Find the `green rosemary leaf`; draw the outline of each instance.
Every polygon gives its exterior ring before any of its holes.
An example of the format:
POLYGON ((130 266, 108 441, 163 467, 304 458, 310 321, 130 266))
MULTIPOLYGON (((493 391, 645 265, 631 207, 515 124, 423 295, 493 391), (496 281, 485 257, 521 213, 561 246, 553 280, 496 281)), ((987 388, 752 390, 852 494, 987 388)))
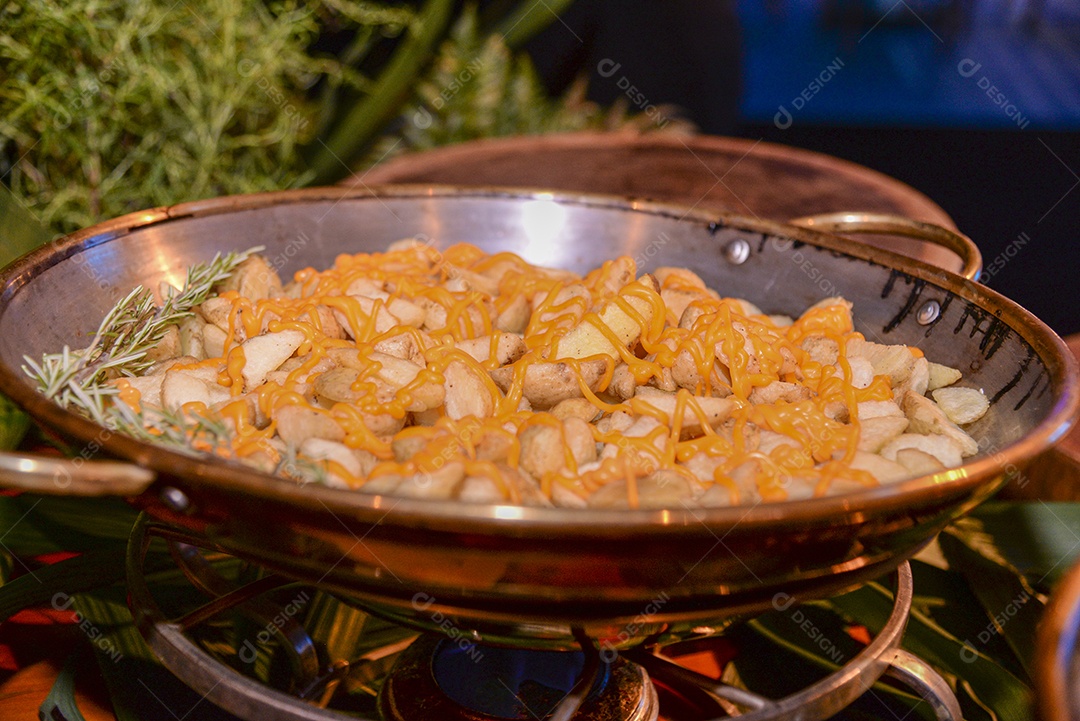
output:
MULTIPOLYGON (((117 394, 117 389, 103 382, 111 375, 135 375, 151 365, 146 354, 163 336, 169 327, 207 299, 217 284, 224 280, 247 258, 264 249, 260 246, 243 251, 216 255, 211 261, 197 264, 188 269, 184 286, 163 299, 161 306, 155 306, 153 294, 141 286, 136 287, 106 314, 88 347, 77 352, 65 347, 60 353, 46 355, 38 362, 26 356, 23 370, 37 382, 39 390, 47 397, 66 407, 76 407, 97 423, 115 430, 123 429, 137 436, 146 434, 146 421, 122 404, 109 404, 109 399, 117 394)), ((220 435, 207 425, 211 435, 220 435)))

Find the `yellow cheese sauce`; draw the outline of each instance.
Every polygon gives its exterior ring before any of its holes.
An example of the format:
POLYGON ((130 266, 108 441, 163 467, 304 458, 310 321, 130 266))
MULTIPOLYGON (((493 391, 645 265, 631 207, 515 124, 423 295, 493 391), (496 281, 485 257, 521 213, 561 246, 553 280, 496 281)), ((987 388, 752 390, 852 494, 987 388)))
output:
MULTIPOLYGON (((626 505, 637 508, 642 478, 664 468, 706 488, 717 487, 735 504, 745 501, 747 472, 762 500, 788 498, 792 482, 822 496, 837 479, 872 486, 875 477, 849 467, 859 442, 858 403, 893 398, 888 379, 879 375, 865 388, 855 387, 844 347, 854 334, 849 306, 841 301, 813 308, 786 324, 764 315, 748 315, 742 301, 715 297, 684 278, 670 277, 664 288, 697 295, 679 319, 653 285, 638 279, 630 259, 609 262, 582 277, 533 267, 511 252, 489 254, 463 244, 442 251, 419 245, 384 253, 339 255, 330 270, 301 269, 280 297, 251 300, 231 290, 218 296, 230 302, 224 354, 182 367, 216 369, 218 383, 231 397, 211 410, 191 403, 182 410, 194 416, 216 414, 232 429, 230 452, 236 457, 278 464, 288 450, 276 432, 281 409, 298 406, 338 425, 342 443, 368 460, 359 475, 334 458, 312 460, 354 489, 386 476, 436 474, 453 462, 463 462, 467 477, 491 479, 507 503, 521 502, 521 489, 506 478, 504 468, 522 471, 520 434, 534 424, 564 430, 558 417, 529 407, 525 391, 529 367, 559 361, 576 375, 579 394, 595 408, 591 442, 609 451, 600 458, 579 464, 568 441, 536 483, 549 498, 557 487, 582 498, 614 481, 625 484, 626 505), (304 336, 293 357, 257 388, 245 388, 245 339, 290 329, 304 336), (674 412, 666 413, 639 396, 624 401, 610 391, 616 369, 623 363, 637 385, 665 386, 680 358, 687 359, 701 382, 672 392, 674 412), (415 410, 427 389, 448 384, 453 374, 468 378, 471 402, 488 410, 483 417, 450 418, 446 406, 415 410), (525 350, 498 384, 491 373, 500 368, 500 317, 526 303, 529 317, 519 333, 525 350), (352 402, 333 402, 318 393, 319 378, 342 348, 353 351, 352 402), (560 343, 575 327, 591 324, 616 352, 581 358, 560 358, 560 343), (379 348, 410 347, 408 359, 423 367, 412 380, 395 389, 384 377, 379 348), (780 381, 805 389, 797 401, 753 402, 753 393, 780 381), (813 360, 801 344, 810 337, 835 342, 838 362, 829 366, 813 360), (603 319, 604 308, 614 308, 637 325, 631 344, 603 319), (621 413, 658 422, 640 435, 627 435, 614 424, 621 413), (712 425, 703 399, 730 398, 730 417, 712 425), (487 360, 477 360, 455 344, 487 337, 487 360), (693 458, 709 460, 712 477, 702 479, 686 466, 693 458), (605 362, 598 381, 587 382, 584 366, 598 359, 605 362), (784 438, 763 451, 757 436, 767 430, 784 438), (395 447, 410 441, 420 446, 404 460, 396 460, 395 447), (497 462, 485 457, 485 442, 504 449, 497 462), (629 266, 631 282, 619 281, 629 266)), ((129 382, 120 381, 118 399, 139 411, 139 393, 129 382)))

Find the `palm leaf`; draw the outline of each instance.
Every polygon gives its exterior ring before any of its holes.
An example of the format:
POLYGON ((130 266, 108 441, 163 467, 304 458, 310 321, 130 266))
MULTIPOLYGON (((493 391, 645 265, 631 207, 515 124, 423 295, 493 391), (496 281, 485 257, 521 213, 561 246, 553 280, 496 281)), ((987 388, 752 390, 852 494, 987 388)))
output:
MULTIPOLYGON (((970 696, 977 704, 993 710, 994 717, 1003 721, 1027 721, 1032 713, 1030 689, 1025 682, 1011 673, 980 649, 972 646, 913 607, 903 639, 902 646, 953 679, 964 679, 968 689, 958 687, 961 702, 966 712, 972 704, 966 697, 970 696)), ((831 603, 844 614, 857 619, 873 630, 881 628, 892 610, 893 602, 892 593, 879 583, 874 582, 839 597, 831 598, 831 603)))
POLYGON ((116 499, 97 499, 36 496, 32 494, 23 494, 16 496, 0 496, 0 546, 18 557, 27 558, 62 551, 82 552, 107 546, 122 547, 126 544, 135 515, 134 511, 116 499))
POLYGON ((171 718, 196 718, 202 721, 236 721, 234 717, 221 710, 181 682, 158 661, 139 633, 125 602, 126 591, 120 585, 96 592, 77 596, 75 607, 82 616, 87 629, 95 629, 103 641, 92 644, 113 705, 113 709, 118 721, 152 721, 171 718))
POLYGON ((76 701, 75 688, 75 675, 77 671, 83 664, 83 657, 79 654, 72 654, 65 662, 48 694, 39 709, 39 717, 43 719, 63 719, 67 721, 85 721, 76 701))
POLYGON ((941 546, 952 568, 956 568, 964 576, 985 613, 979 620, 982 628, 965 640, 974 647, 983 646, 998 636, 1004 639, 1023 666, 1026 673, 1030 674, 1036 654, 1035 647, 1036 629, 1045 606, 1045 600, 1034 590, 1025 577, 1003 559, 994 545, 991 537, 973 531, 978 519, 964 519, 973 523, 956 524, 940 536, 941 546))
POLYGON ((999 502, 984 504, 970 516, 952 527, 949 532, 994 562, 1012 569, 1026 577, 1034 590, 1047 593, 1068 570, 1080 554, 1080 503, 1035 501, 1031 502, 999 502))

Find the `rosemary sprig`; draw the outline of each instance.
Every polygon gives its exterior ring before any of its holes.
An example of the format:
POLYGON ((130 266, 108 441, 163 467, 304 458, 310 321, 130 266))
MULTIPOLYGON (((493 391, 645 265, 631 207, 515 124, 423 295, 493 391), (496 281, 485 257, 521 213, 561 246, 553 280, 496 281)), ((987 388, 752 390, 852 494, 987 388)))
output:
POLYGON ((165 446, 188 455, 195 456, 205 452, 214 453, 225 451, 230 447, 231 435, 230 430, 220 418, 155 408, 147 408, 138 412, 124 403, 113 403, 105 411, 106 424, 113 429, 139 440, 165 446))
POLYGON ((39 391, 65 408, 76 408, 100 424, 115 430, 133 431, 136 425, 147 433, 145 421, 123 404, 110 404, 108 400, 118 389, 103 382, 111 377, 136 375, 153 363, 146 355, 161 339, 169 327, 192 313, 192 309, 206 300, 216 284, 224 280, 248 257, 262 250, 261 246, 242 251, 216 255, 211 261, 194 265, 188 269, 183 289, 165 294, 160 306, 156 305, 153 292, 139 285, 111 309, 102 321, 89 346, 85 349, 73 351, 66 345, 60 353, 45 354, 39 363, 25 355, 24 372, 36 381, 39 391))
POLYGON ((291 479, 301 485, 312 483, 323 485, 329 485, 329 472, 324 464, 298 456, 296 447, 291 445, 286 448, 272 474, 291 479))
MULTIPOLYGON (((113 401, 120 391, 108 381, 118 377, 139 375, 153 363, 146 355, 161 339, 170 327, 188 315, 211 295, 215 286, 230 276, 243 261, 264 249, 260 246, 238 253, 218 254, 210 262, 190 266, 182 289, 170 288, 164 291, 160 306, 156 305, 153 294, 141 286, 136 287, 105 316, 87 349, 73 351, 67 345, 58 353, 44 355, 39 363, 25 356, 24 372, 34 379, 42 394, 63 406, 80 411, 102 426, 146 442, 162 445, 189 455, 211 454, 231 456, 232 429, 220 415, 150 407, 137 410, 126 403, 113 401)), ((274 471, 299 483, 327 483, 328 473, 322 465, 297 456, 295 448, 289 448, 274 471)))

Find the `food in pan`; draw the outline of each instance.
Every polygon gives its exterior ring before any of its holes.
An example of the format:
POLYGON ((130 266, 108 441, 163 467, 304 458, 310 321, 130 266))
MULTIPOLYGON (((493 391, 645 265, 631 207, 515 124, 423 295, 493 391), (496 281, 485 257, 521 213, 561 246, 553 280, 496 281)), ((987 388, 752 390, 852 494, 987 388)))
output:
POLYGON ((223 256, 189 270, 183 289, 165 285, 156 296, 138 288, 112 310, 88 349, 52 354, 25 367, 46 394, 114 429, 184 450, 221 456, 302 482, 314 481, 371 493, 458 501, 586 508, 661 508, 737 505, 844 493, 945 470, 978 452, 978 443, 961 428, 985 415, 989 405, 980 390, 959 386, 961 372, 929 361, 918 348, 880 343, 854 332, 851 303, 839 297, 824 298, 795 318, 765 313, 746 300, 723 297, 687 268, 660 268, 641 276, 630 257, 615 258, 585 275, 537 267, 510 253, 487 254, 464 243, 442 251, 413 239, 397 242, 384 253, 341 255, 328 270, 303 269, 283 285, 273 262, 251 251, 223 256))

